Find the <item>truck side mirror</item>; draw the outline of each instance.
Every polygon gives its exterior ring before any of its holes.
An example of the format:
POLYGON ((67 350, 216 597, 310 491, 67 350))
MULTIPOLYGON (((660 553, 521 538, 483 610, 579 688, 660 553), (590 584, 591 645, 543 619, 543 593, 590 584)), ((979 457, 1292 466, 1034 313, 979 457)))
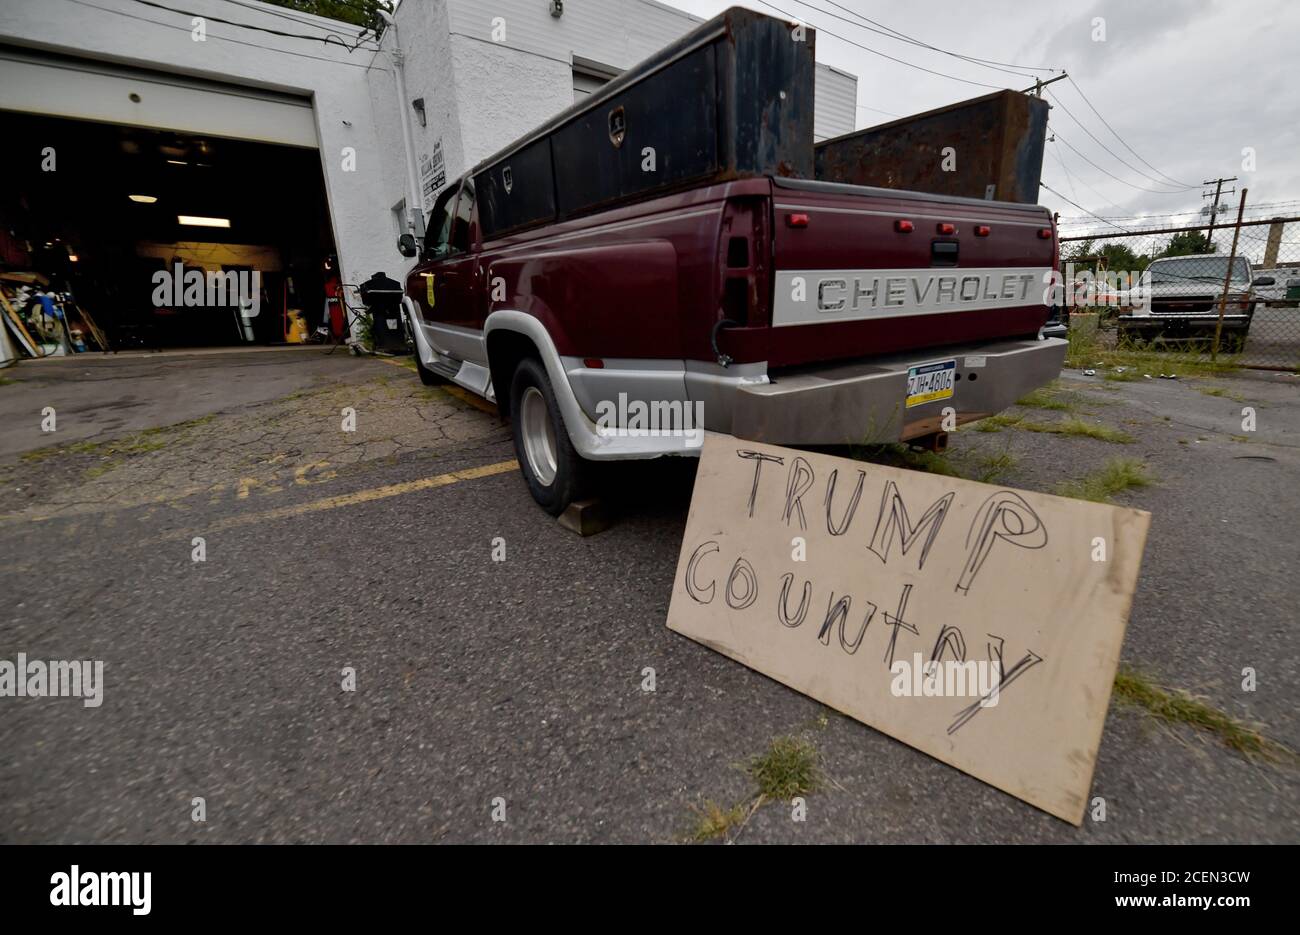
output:
POLYGON ((415 257, 418 252, 416 240, 413 234, 409 233, 404 233, 398 239, 397 246, 400 253, 405 257, 415 257))

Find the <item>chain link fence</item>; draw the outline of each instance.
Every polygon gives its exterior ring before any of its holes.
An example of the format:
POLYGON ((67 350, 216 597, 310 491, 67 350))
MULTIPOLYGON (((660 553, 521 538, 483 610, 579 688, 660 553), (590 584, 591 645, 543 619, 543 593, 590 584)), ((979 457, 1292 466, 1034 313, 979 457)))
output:
POLYGON ((1170 359, 1211 361, 1217 364, 1300 371, 1300 216, 1260 220, 1216 222, 1190 227, 1120 231, 1061 237, 1061 274, 1072 337, 1087 331, 1089 346, 1169 355, 1170 359))

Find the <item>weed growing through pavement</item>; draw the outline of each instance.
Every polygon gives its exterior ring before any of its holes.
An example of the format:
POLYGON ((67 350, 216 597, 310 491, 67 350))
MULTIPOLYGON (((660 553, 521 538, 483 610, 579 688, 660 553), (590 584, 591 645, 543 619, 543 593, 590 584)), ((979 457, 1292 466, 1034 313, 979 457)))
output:
POLYGON ((777 737, 770 742, 768 750, 763 754, 752 759, 747 766, 747 771, 758 787, 759 795, 767 799, 786 800, 815 791, 820 782, 816 750, 810 742, 794 737, 777 737))
POLYGON ((1129 489, 1150 486, 1154 481, 1145 463, 1139 459, 1127 458, 1113 458, 1100 468, 1077 480, 1065 482, 1059 485, 1055 492, 1062 496, 1102 503, 1109 503, 1114 495, 1129 489))
POLYGON ((1217 386, 1212 386, 1208 387, 1198 387, 1198 391, 1207 396, 1227 398, 1237 402, 1244 402, 1246 398, 1239 393, 1217 386))
POLYGON ((1023 421, 1016 426, 1027 431, 1079 437, 1085 437, 1118 444, 1129 444, 1135 440, 1123 431, 1098 423, 1089 422, 1075 417, 1069 417, 1055 423, 1039 423, 1023 421))
POLYGON ((1165 689, 1134 670, 1123 670, 1117 674, 1114 685, 1114 696, 1123 703, 1143 709, 1151 716, 1167 724, 1183 724, 1215 736, 1227 747, 1248 757, 1259 757, 1271 760, 1296 759, 1295 753, 1285 746, 1265 736, 1258 727, 1238 720, 1185 691, 1165 689))
POLYGON ((95 456, 99 458, 99 462, 87 468, 85 476, 89 479, 99 476, 118 466, 122 459, 146 454, 166 448, 170 445, 184 440, 190 431, 213 420, 215 416, 210 415, 170 425, 150 428, 122 438, 98 442, 84 441, 41 448, 21 454, 20 460, 29 464, 42 463, 56 457, 75 456, 95 456))
POLYGON ((702 842, 721 838, 733 842, 759 807, 767 801, 788 802, 797 797, 804 797, 821 787, 823 779, 815 746, 808 740, 792 736, 779 736, 770 741, 767 751, 748 760, 742 767, 755 784, 755 792, 742 802, 730 807, 724 807, 709 799, 699 806, 689 806, 696 819, 687 836, 690 841, 702 842))
POLYGON ((695 815, 695 823, 689 834, 689 838, 696 842, 703 842, 726 837, 741 827, 747 816, 747 809, 743 804, 725 808, 710 799, 699 806, 689 806, 695 815))
POLYGON ((1059 381, 1055 381, 1043 387, 1037 388, 1016 401, 1016 405, 1021 407, 1060 411, 1073 411, 1076 407, 1072 399, 1063 398, 1059 385, 1059 381))

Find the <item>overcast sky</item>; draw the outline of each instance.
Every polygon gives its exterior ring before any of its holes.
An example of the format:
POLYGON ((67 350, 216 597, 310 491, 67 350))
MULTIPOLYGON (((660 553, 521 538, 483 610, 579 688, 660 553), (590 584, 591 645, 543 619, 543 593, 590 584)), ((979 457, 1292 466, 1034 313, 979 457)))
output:
MULTIPOLYGON (((817 59, 858 76, 858 128, 989 93, 994 90, 924 73, 857 48, 830 33, 930 69, 976 82, 1020 89, 1065 69, 1109 124, 1148 165, 1116 139, 1067 80, 1051 85, 1062 106, 1053 101, 1050 123, 1082 156, 1058 142, 1047 144, 1042 181, 1088 210, 1107 216, 1152 215, 1149 221, 1117 220, 1123 227, 1195 223, 1195 213, 1178 219, 1153 216, 1200 209, 1203 179, 1239 176, 1225 188, 1248 186, 1247 206, 1283 202, 1297 203, 1254 212, 1257 216, 1300 215, 1300 94, 1289 78, 1300 49, 1300 1, 1276 0, 918 0, 772 0, 773 5, 817 28, 817 59), (967 56, 1020 66, 1047 66, 1058 72, 1013 69, 1031 77, 1022 78, 854 27, 854 12, 930 45, 967 56), (1255 149, 1255 171, 1243 169, 1243 148, 1255 149), (1094 18, 1104 18, 1105 41, 1093 41, 1094 18), (1163 175, 1196 186, 1179 193, 1163 175), (1118 181, 1088 164, 1083 157, 1122 180, 1118 181), (1113 156, 1088 136, 1088 131, 1113 151, 1113 156)), ((1101 222, 1072 220, 1083 213, 1044 188, 1040 202, 1061 213, 1063 231, 1103 228, 1101 222)), ((668 4, 707 18, 734 4, 718 0, 666 0, 668 4)), ((756 0, 738 3, 776 16, 774 9, 756 0)), ((1229 196, 1234 214, 1238 195, 1229 196)))

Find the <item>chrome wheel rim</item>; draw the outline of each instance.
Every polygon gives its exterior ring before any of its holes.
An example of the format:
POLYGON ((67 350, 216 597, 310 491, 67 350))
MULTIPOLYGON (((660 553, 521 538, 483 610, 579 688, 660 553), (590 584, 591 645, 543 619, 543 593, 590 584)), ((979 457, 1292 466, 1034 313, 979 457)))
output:
POLYGON ((523 393, 520 406, 520 428, 524 451, 530 469, 542 486, 550 486, 556 477, 557 465, 555 433, 545 399, 541 391, 535 386, 530 386, 523 393))

